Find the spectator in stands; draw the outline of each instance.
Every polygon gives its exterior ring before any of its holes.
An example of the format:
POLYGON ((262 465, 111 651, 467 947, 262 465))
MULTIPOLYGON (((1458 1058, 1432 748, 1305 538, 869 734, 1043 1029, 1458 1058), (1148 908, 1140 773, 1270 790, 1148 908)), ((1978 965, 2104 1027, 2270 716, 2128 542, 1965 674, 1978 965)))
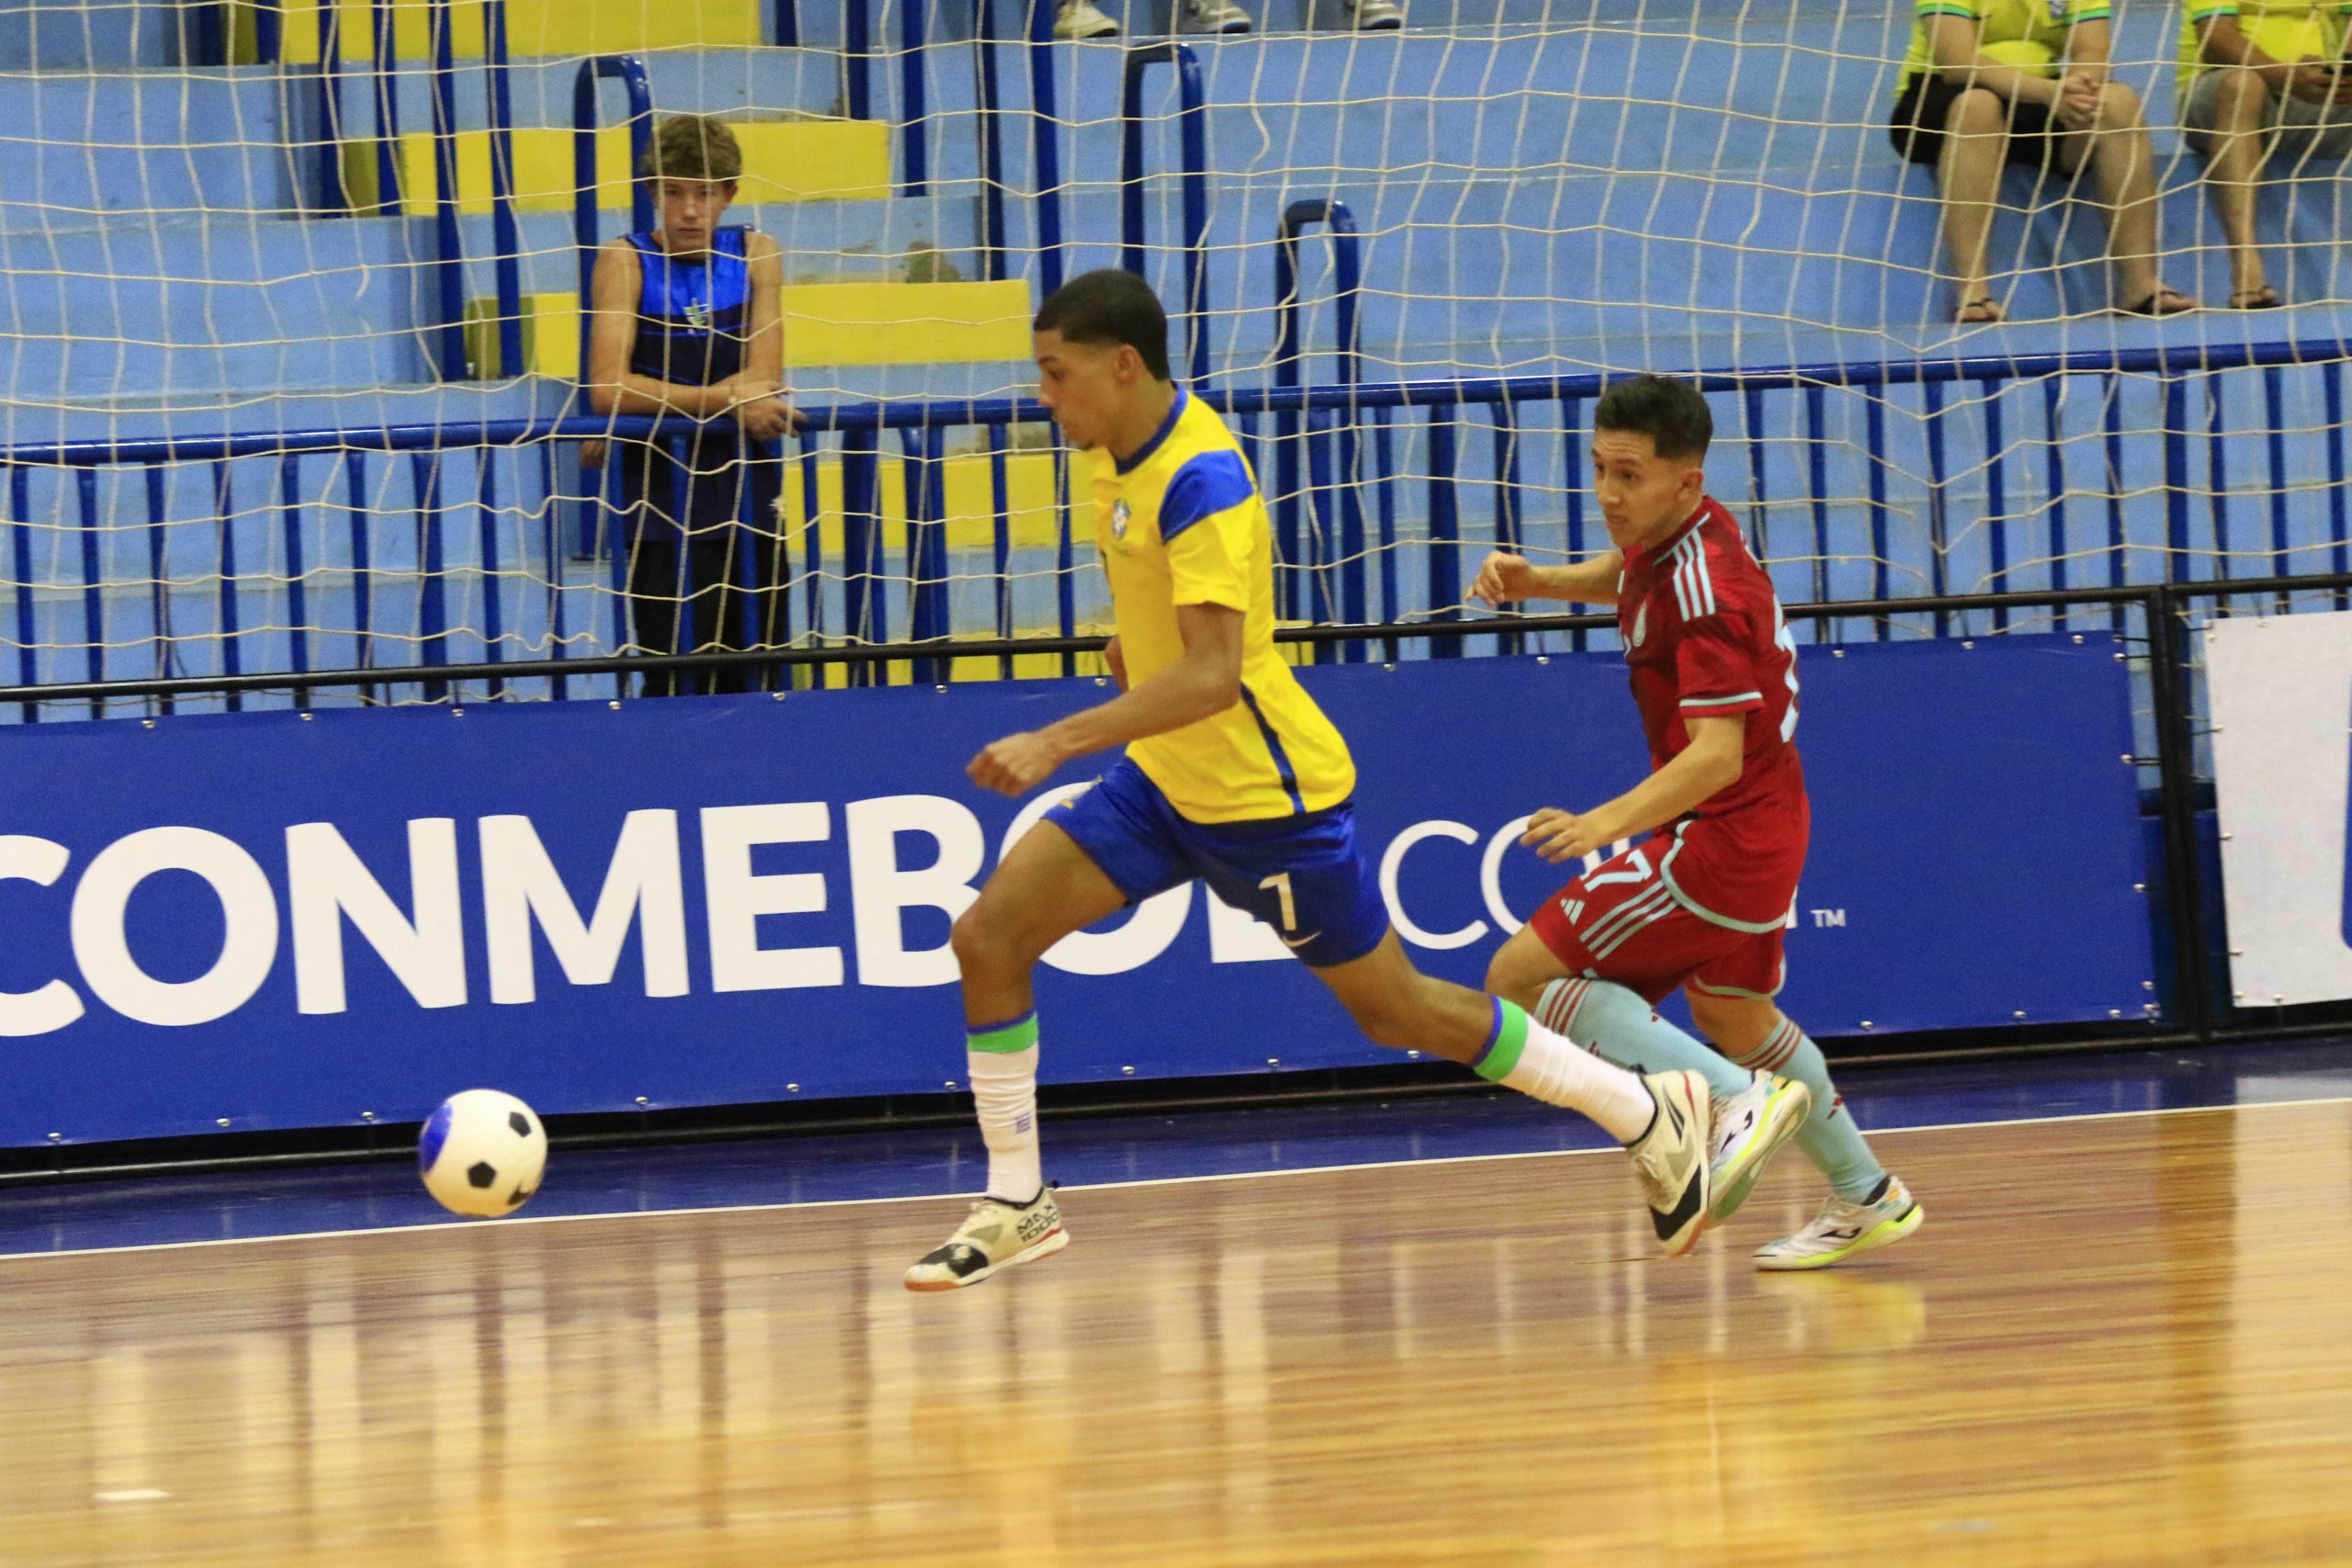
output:
POLYGON ((1962 324, 1996 323, 2007 314, 1986 279, 1986 249, 2004 162, 2058 171, 2071 181, 2087 167, 2109 220, 2109 249, 2122 313, 2161 316, 2197 309, 2196 301, 2163 285, 2156 267, 2156 197, 2152 151, 2136 94, 2109 75, 2109 0, 1917 0, 1917 17, 1889 128, 1894 147, 1906 160, 1936 168, 1943 200, 1944 242, 1962 324))
MULTIPOLYGON (((797 422, 782 385, 781 253, 774 238, 720 221, 737 192, 742 156, 729 128, 712 116, 679 115, 660 123, 638 174, 658 186, 659 227, 605 243, 594 268, 588 389, 591 403, 601 414, 653 416, 662 422, 652 441, 617 443, 629 555, 627 586, 637 649, 656 654, 738 649, 746 592, 764 609, 763 583, 741 581, 741 530, 755 517, 753 546, 761 580, 776 539, 771 523, 774 463, 756 463, 753 445, 775 441, 797 422), (681 468, 671 448, 681 433, 686 462, 681 468)), ((645 678, 645 695, 749 690, 760 683, 755 671, 726 670, 645 678)), ((584 455, 593 466, 604 459, 600 450, 584 455)))
MULTIPOLYGON (((1254 24, 1249 13, 1232 0, 1170 0, 1181 8, 1180 26, 1191 31, 1225 34, 1249 32, 1254 24)), ((1090 0, 1060 0, 1055 28, 1057 39, 1082 40, 1117 36, 1119 24, 1090 0)), ((1397 0, 1342 0, 1356 31, 1392 30, 1403 26, 1404 13, 1397 0)))
POLYGON ((2265 174, 2293 179, 2312 162, 2341 163, 2352 150, 2352 61, 2347 61, 2346 15, 2352 12, 2352 0, 2330 6, 2323 0, 2191 0, 2180 43, 2179 117, 2190 145, 2208 159, 2206 177, 2229 249, 2233 309, 2269 309, 2284 302, 2268 280, 2254 234, 2256 186, 2265 174))

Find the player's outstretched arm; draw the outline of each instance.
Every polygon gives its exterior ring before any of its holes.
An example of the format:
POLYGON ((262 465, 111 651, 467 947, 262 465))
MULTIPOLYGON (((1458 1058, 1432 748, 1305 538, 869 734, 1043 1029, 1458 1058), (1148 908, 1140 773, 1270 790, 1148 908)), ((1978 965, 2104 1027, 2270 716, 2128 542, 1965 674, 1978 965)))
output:
POLYGON ((1587 560, 1562 566, 1539 566, 1511 552, 1492 551, 1483 560, 1466 597, 1491 605, 1532 600, 1615 604, 1623 565, 1622 553, 1612 550, 1587 560))
POLYGON ((1037 786, 1066 760, 1179 728, 1220 713, 1238 701, 1245 615, 1222 604, 1180 604, 1176 613, 1184 652, 1178 661, 1132 686, 1116 698, 1070 716, 1039 730, 1005 737, 984 749, 967 769, 977 784, 1012 796, 1037 786))

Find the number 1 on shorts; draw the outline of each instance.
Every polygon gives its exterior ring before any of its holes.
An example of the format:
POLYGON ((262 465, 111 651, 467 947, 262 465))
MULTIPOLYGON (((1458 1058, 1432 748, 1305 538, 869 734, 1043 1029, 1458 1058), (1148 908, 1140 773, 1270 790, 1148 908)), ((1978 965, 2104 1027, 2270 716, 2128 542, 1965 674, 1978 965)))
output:
POLYGON ((1258 885, 1261 889, 1271 887, 1276 890, 1280 902, 1282 921, 1284 931, 1295 931, 1296 926, 1295 907, 1289 872, 1285 872, 1268 876, 1258 885))

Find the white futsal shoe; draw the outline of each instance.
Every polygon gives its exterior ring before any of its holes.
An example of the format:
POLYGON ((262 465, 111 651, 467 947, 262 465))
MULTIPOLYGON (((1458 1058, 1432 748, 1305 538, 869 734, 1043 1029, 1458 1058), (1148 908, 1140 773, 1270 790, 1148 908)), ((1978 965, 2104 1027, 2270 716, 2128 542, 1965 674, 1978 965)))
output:
POLYGON ((1915 1231, 1924 1221, 1924 1212, 1900 1179, 1889 1176, 1881 1194, 1871 1201, 1855 1202, 1832 1197, 1811 1223, 1793 1235, 1770 1243, 1755 1254, 1756 1267, 1766 1271, 1796 1271, 1826 1268, 1860 1254, 1894 1244, 1915 1231))
POLYGON ((1405 20, 1404 12, 1396 0, 1348 0, 1352 27, 1358 31, 1394 30, 1402 28, 1405 20))
POLYGON ((1643 1077, 1656 1104, 1651 1126, 1629 1147, 1662 1250, 1669 1257, 1681 1256, 1693 1247, 1707 1220, 1711 1190, 1708 1089, 1702 1076, 1691 1070, 1673 1070, 1643 1077))
POLYGON ((1065 40, 1085 40, 1116 36, 1120 30, 1117 23, 1088 0, 1065 0, 1057 16, 1054 30, 1055 39, 1065 40))
POLYGON ((1744 1203, 1770 1157, 1804 1125, 1811 1111, 1811 1091, 1801 1082, 1758 1070, 1747 1089, 1712 1102, 1712 1199, 1708 1224, 1726 1222, 1744 1203))
POLYGON ((919 1292, 940 1292, 977 1284, 1001 1269, 1047 1258, 1066 1247, 1069 1239, 1050 1186, 1024 1205, 988 1196, 973 1203, 966 1218, 947 1241, 915 1263, 902 1278, 907 1290, 919 1292))

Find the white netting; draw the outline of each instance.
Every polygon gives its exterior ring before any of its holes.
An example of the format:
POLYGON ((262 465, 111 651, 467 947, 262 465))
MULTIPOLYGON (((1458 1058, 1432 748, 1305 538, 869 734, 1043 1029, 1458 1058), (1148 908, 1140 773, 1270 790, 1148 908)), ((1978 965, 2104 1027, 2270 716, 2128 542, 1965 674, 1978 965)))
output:
MULTIPOLYGON (((786 378, 802 405, 856 411, 727 486, 737 585, 710 639, 732 646, 1085 633, 1105 610, 1083 518, 1072 534, 1047 434, 985 408, 919 421, 940 400, 1013 398, 1027 389, 1026 319, 1046 281, 1122 258, 1125 69, 1168 6, 1104 4, 1128 38, 1030 47, 1028 0, 808 6, 755 0, 508 6, 511 227, 493 213, 492 13, 476 5, 343 6, 329 72, 316 9, 42 4, 0 13, 0 683, 522 660, 620 652, 648 619, 692 622, 695 577, 631 571, 631 526, 581 457, 579 374, 572 105, 583 58, 637 56, 656 113, 709 111, 734 125, 746 152, 740 220, 777 239, 785 258, 786 378), (446 161, 460 197, 452 270, 432 199, 446 161), (434 46, 446 28, 447 141, 435 145, 434 46)), ((1493 539, 1559 553, 1600 543, 1580 491, 1589 380, 1529 396, 1491 378, 1845 366, 1718 392, 1713 489, 1746 512, 1790 602, 2339 569, 2346 537, 2341 356, 2312 350, 2340 332, 2343 181, 2324 145, 2268 166, 2256 226, 2284 310, 2120 318, 2092 183, 2011 168, 1987 254, 2007 326, 1956 326, 1930 171, 1898 158, 1886 128, 1914 18, 1904 6, 1410 0, 1402 31, 1354 34, 1345 0, 1257 0, 1253 34, 1179 35, 1200 88, 1200 315, 1177 321, 1177 363, 1242 402, 1287 380, 1319 389, 1316 412, 1236 414, 1277 509, 1288 615, 1307 621, 1428 617, 1493 539), (1301 354, 1283 357, 1275 273, 1285 214, 1295 211, 1301 354), (1343 228, 1352 227, 1357 359, 1336 352, 1343 228), (1451 403, 1345 389, 1450 382, 1451 403), (2284 364, 2245 367, 2250 344, 2285 344, 2284 364)), ((2178 122, 2179 13, 2126 8, 2111 24, 2112 75, 2144 102, 2164 277, 2215 304, 2240 282, 2178 122)), ((1171 308, 1187 301, 1184 62, 1143 67, 1141 244, 1171 308)), ((624 82, 601 82, 597 240, 631 227, 624 82)))

